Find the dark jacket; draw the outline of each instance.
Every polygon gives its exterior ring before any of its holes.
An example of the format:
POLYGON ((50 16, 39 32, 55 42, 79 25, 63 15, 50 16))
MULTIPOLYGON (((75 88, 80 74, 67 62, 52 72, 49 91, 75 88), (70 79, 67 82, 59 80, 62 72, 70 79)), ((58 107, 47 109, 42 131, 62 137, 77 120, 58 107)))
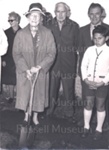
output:
POLYGON ((2 75, 2 83, 4 84, 15 85, 16 83, 16 76, 15 69, 15 65, 12 55, 12 51, 14 39, 16 34, 21 28, 20 26, 16 32, 13 31, 12 27, 8 28, 6 31, 5 29, 5 34, 6 34, 8 41, 8 45, 9 43, 7 53, 3 56, 2 57, 2 61, 5 61, 6 62, 6 66, 4 67, 2 67, 2 72, 3 70, 2 75))
POLYGON ((76 53, 78 42, 79 27, 77 23, 67 18, 66 19, 64 23, 61 31, 60 31, 58 23, 56 19, 57 18, 54 18, 52 23, 50 27, 51 30, 54 36, 56 44, 57 51, 57 55, 53 66, 52 70, 56 72, 61 71, 61 73, 75 73, 76 69, 77 57, 76 53))

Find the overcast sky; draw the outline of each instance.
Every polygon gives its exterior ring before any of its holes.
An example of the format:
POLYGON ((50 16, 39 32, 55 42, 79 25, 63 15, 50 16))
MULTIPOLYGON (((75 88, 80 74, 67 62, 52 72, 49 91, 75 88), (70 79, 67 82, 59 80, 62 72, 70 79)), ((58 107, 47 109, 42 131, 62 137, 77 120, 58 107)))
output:
MULTIPOLYGON (((0 0, 0 23, 3 29, 5 29, 9 27, 9 25, 7 21, 8 19, 8 13, 11 13, 9 12, 14 11, 20 14, 22 18, 21 21, 21 27, 23 27, 27 24, 27 20, 23 14, 28 11, 29 5, 34 2, 39 2, 45 7, 47 11, 51 12, 54 17, 54 12, 55 4, 58 2, 60 2, 60 0, 42 0, 38 1, 34 0, 0 0)), ((99 3, 105 8, 107 16, 105 20, 103 21, 106 22, 108 25, 109 23, 109 0, 62 0, 62 1, 67 3, 70 6, 72 14, 71 17, 71 19, 75 21, 81 26, 86 25, 88 22, 89 24, 89 19, 87 15, 87 11, 89 6, 92 2, 96 2, 99 3)))

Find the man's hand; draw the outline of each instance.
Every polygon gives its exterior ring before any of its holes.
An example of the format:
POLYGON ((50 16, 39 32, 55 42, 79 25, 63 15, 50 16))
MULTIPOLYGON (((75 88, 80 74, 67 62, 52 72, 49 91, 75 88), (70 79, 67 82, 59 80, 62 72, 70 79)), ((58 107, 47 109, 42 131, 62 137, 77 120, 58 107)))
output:
POLYGON ((32 74, 37 73, 38 73, 38 71, 42 68, 39 66, 35 67, 32 67, 30 71, 31 71, 32 74))

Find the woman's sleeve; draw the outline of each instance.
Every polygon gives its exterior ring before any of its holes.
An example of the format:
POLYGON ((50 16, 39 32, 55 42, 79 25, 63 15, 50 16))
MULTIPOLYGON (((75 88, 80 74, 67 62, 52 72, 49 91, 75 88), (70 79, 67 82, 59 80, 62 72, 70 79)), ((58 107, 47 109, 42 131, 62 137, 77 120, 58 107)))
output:
POLYGON ((40 64, 37 65, 41 66, 42 69, 46 72, 49 70, 54 61, 56 53, 56 48, 54 38, 51 32, 50 30, 47 35, 47 49, 46 56, 40 64))
POLYGON ((16 67, 17 71, 20 73, 22 73, 26 71, 27 69, 28 71, 28 67, 26 62, 22 54, 22 38, 23 38, 21 33, 22 32, 18 31, 15 37, 13 45, 13 57, 16 67))

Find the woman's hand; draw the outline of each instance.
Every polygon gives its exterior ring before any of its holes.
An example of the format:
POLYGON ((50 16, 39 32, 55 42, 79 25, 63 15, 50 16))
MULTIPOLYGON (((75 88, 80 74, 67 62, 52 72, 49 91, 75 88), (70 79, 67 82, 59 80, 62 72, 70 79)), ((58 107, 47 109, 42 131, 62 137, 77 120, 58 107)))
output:
POLYGON ((35 67, 32 67, 30 71, 31 71, 32 74, 37 73, 38 73, 38 71, 42 68, 39 66, 35 67))
POLYGON ((27 80, 31 80, 32 74, 30 70, 27 70, 26 73, 26 77, 29 79, 27 80))

